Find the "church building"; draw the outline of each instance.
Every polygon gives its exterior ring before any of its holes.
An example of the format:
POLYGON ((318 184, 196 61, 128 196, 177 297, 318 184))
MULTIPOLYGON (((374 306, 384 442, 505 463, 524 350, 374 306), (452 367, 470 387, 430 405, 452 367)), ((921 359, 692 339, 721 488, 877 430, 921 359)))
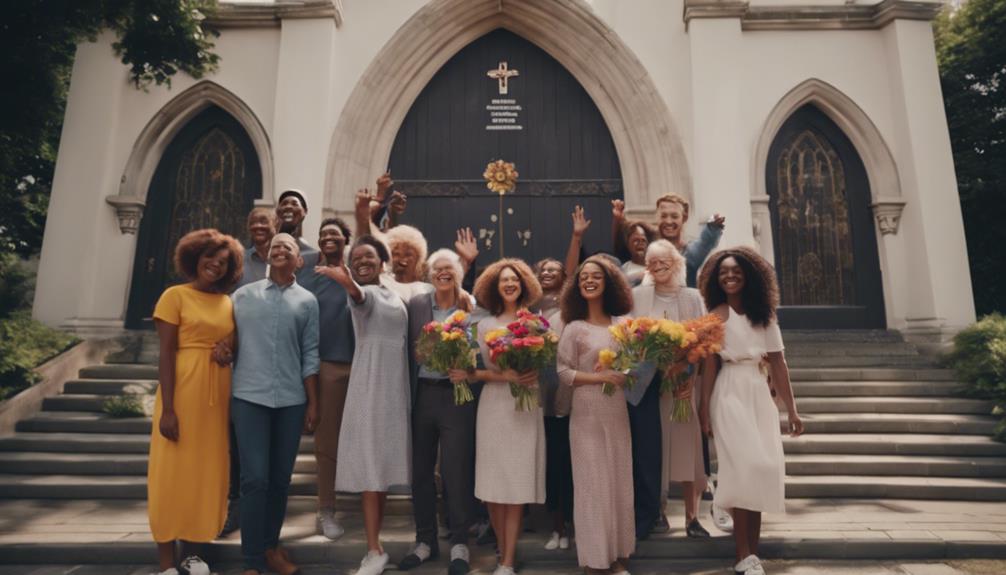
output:
POLYGON ((943 2, 926 0, 297 0, 221 2, 205 25, 218 31, 219 70, 198 80, 179 73, 170 84, 137 91, 112 47, 112 33, 77 47, 40 263, 34 309, 37 319, 90 334, 112 334, 148 324, 155 300, 174 277, 171 251, 179 238, 192 229, 214 227, 246 241, 245 217, 253 206, 272 206, 283 189, 300 189, 306 198, 305 240, 314 244, 322 217, 339 214, 351 222, 354 194, 388 170, 409 202, 403 221, 424 230, 432 249, 452 246, 456 228, 472 227, 486 263, 503 253, 530 261, 566 253, 574 206, 582 205, 592 223, 584 242, 588 252, 611 249, 611 199, 624 199, 629 217, 653 220, 657 197, 675 192, 691 202, 686 235, 694 236, 714 212, 727 218, 721 246, 752 244, 775 265, 781 285, 785 327, 898 330, 911 342, 939 344, 975 319, 965 239, 931 25, 943 2), (516 189, 502 198, 487 189, 481 173, 496 158, 514 163, 520 174, 516 189))

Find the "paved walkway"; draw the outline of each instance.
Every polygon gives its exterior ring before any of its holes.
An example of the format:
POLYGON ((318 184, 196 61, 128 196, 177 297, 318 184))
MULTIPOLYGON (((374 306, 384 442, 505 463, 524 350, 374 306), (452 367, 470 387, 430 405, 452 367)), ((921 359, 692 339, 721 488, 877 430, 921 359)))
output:
MULTIPOLYGON (((770 560, 764 562, 767 572, 773 575, 1000 575, 1006 571, 1006 561, 996 560, 966 560, 939 562, 816 561, 795 561, 770 560)), ((0 566, 0 575, 148 575, 153 572, 150 566, 63 565, 39 565, 33 566, 0 566)), ((633 561, 632 574, 639 575, 690 574, 695 575, 720 575, 729 571, 729 566, 722 563, 700 560, 680 561, 633 561)), ((581 575, 583 571, 568 565, 546 564, 522 569, 520 575, 581 575)), ((341 575, 351 573, 345 570, 334 570, 329 566, 302 566, 302 575, 341 575)), ((442 574, 445 569, 443 563, 421 567, 409 572, 415 575, 442 574)), ((241 569, 235 568, 216 572, 220 575, 240 575, 241 569)))
MULTIPOLYGON (((816 573, 804 570, 810 562, 832 559, 873 559, 848 572, 838 563, 830 573, 917 573, 898 563, 882 564, 877 561, 988 559, 1006 559, 1006 502, 957 502, 906 500, 793 500, 788 501, 788 515, 765 515, 762 555, 770 558, 802 561, 780 563, 776 573, 816 573), (860 570, 866 564, 878 566, 876 571, 860 570)), ((38 575, 57 573, 125 575, 150 572, 137 566, 154 561, 144 502, 132 500, 71 501, 49 500, 0 500, 0 575, 23 572, 38 575), (43 563, 70 565, 103 564, 69 571, 70 567, 8 567, 15 564, 43 563)), ((689 540, 684 535, 681 503, 673 503, 669 509, 674 529, 666 536, 655 536, 639 545, 632 572, 719 572, 730 565, 732 539, 712 527, 706 502, 702 503, 703 522, 715 536, 709 540, 689 540), (674 563, 682 561, 682 571, 676 571, 674 563)), ((282 538, 299 562, 353 569, 365 551, 361 516, 353 510, 342 515, 348 534, 333 544, 314 532, 313 499, 305 497, 292 498, 282 538)), ((548 518, 538 510, 531 514, 517 554, 525 564, 524 574, 578 572, 574 550, 552 553, 541 548, 548 534, 548 518)), ((382 538, 394 562, 404 556, 414 537, 409 502, 402 500, 390 505, 382 538)), ((236 534, 217 543, 209 553, 216 564, 231 565, 239 561, 239 538, 236 534)), ((492 546, 473 547, 473 568, 490 572, 494 562, 492 546)), ((953 573, 941 567, 919 568, 918 575, 953 573)), ((999 563, 991 573, 1006 573, 1006 563, 999 563)), ((349 500, 343 504, 348 509, 358 505, 349 500)))

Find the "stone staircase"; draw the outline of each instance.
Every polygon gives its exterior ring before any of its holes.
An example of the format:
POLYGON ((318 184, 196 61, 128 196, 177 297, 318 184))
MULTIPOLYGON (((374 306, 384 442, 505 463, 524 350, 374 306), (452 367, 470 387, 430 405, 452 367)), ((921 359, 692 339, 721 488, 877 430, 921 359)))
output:
MULTIPOLYGON (((902 340, 899 334, 881 331, 827 332, 788 332, 784 333, 794 386, 808 433, 798 439, 785 438, 788 498, 863 498, 967 500, 1006 500, 1006 446, 989 438, 995 425, 990 402, 962 398, 952 374, 902 340)), ((43 499, 143 499, 146 495, 146 465, 150 428, 148 417, 115 419, 101 413, 104 400, 114 395, 133 394, 149 399, 156 389, 156 339, 148 334, 104 364, 81 369, 77 379, 67 382, 63 394, 46 400, 41 413, 20 422, 14 435, 0 439, 0 498, 43 499)), ((303 438, 291 489, 296 496, 315 493, 312 437, 303 438)))

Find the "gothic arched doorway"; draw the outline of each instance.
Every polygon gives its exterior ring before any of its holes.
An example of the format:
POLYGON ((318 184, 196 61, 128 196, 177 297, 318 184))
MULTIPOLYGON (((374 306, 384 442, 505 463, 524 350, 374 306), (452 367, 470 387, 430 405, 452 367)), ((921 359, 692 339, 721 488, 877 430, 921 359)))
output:
POLYGON ((781 127, 770 148, 766 169, 776 267, 781 293, 780 323, 785 327, 809 329, 826 328, 882 328, 886 326, 877 243, 870 206, 871 193, 864 165, 850 141, 826 115, 809 103, 797 110, 781 127))
POLYGON ((610 249, 610 200, 623 197, 622 182, 618 157, 608 128, 590 96, 565 68, 542 49, 510 31, 498 28, 464 47, 437 72, 413 104, 399 130, 388 163, 398 190, 408 194, 409 206, 402 222, 421 228, 434 248, 452 245, 457 227, 470 226, 479 238, 479 247, 488 262, 499 257, 499 198, 487 189, 481 174, 490 160, 501 159, 515 163, 520 175, 516 191, 504 197, 503 218, 504 254, 533 262, 545 256, 563 258, 571 231, 570 215, 575 205, 583 205, 592 224, 583 242, 587 252, 610 249))
POLYGON ((172 260, 174 247, 183 235, 195 229, 214 228, 239 238, 244 238, 246 216, 261 193, 261 169, 255 149, 245 130, 234 118, 218 107, 212 106, 196 116, 176 135, 159 162, 146 197, 146 205, 138 236, 126 323, 127 328, 150 328, 153 307, 164 288, 184 280, 175 274, 172 260))

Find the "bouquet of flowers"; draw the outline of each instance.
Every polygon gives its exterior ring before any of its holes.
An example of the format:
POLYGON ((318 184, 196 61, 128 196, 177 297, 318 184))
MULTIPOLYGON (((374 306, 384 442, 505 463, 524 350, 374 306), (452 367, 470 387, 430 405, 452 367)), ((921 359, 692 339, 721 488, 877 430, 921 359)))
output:
MULTIPOLYGON (((721 319, 713 313, 681 323, 685 331, 683 343, 675 349, 672 361, 661 384, 661 392, 672 391, 685 384, 689 376, 689 367, 697 364, 711 355, 720 352, 725 334, 725 327, 721 319)), ((672 422, 689 422, 691 414, 691 405, 689 400, 675 398, 672 414, 672 422)))
MULTIPOLYGON (((417 360, 431 370, 444 373, 452 369, 467 369, 475 367, 477 350, 472 333, 474 326, 469 325, 469 314, 458 309, 444 322, 432 321, 426 324, 416 346, 417 360)), ((467 381, 454 384, 454 397, 456 405, 462 405, 475 399, 467 381)))
MULTIPOLYGON (((599 363, 602 368, 616 370, 627 375, 626 387, 632 387, 635 379, 632 373, 644 362, 651 362, 663 371, 673 360, 675 350, 682 345, 686 333, 682 324, 670 320, 643 317, 624 319, 608 329, 619 346, 618 350, 603 349, 599 355, 599 363)), ((613 395, 615 390, 611 384, 603 384, 602 391, 607 395, 613 395)))
MULTIPOLYGON (((485 335, 485 340, 490 352, 490 359, 503 369, 511 369, 520 372, 545 368, 555 360, 558 338, 556 334, 549 329, 549 322, 542 316, 521 308, 517 313, 517 319, 505 327, 492 330, 485 335)), ((514 408, 518 411, 528 411, 539 405, 539 397, 537 386, 529 387, 510 382, 511 393, 516 400, 514 408)))

